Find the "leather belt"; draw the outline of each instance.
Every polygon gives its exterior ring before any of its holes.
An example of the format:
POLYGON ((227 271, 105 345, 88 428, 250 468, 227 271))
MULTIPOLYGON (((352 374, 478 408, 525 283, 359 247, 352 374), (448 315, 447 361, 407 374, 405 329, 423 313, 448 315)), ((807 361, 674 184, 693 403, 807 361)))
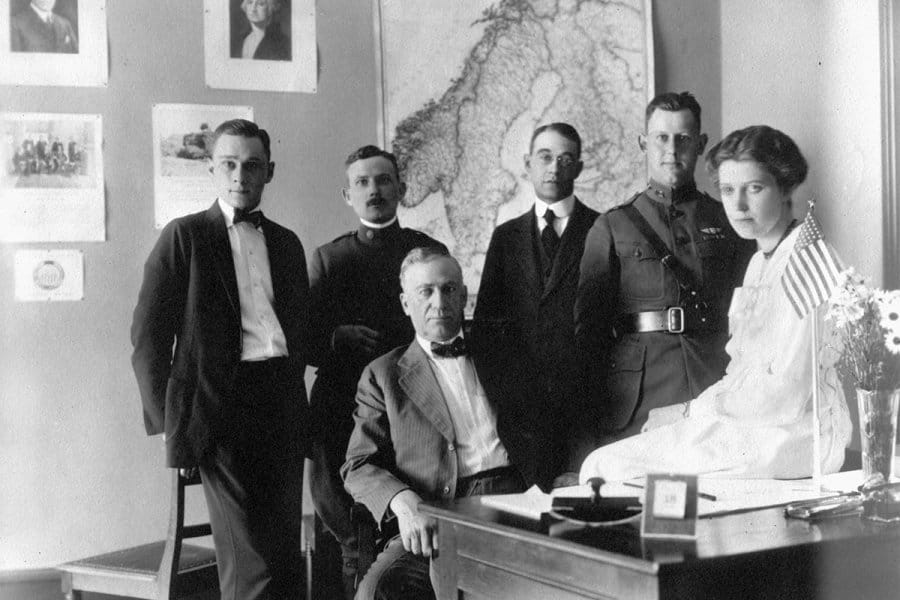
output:
POLYGON ((666 310, 654 311, 645 311, 624 315, 620 320, 621 327, 624 333, 666 332, 676 334, 684 333, 685 327, 684 309, 680 307, 672 307, 666 310))

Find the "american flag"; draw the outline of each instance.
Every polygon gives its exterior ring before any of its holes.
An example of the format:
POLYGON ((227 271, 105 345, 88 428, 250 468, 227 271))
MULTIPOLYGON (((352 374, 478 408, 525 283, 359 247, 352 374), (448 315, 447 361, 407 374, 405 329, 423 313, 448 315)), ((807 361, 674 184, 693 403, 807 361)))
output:
POLYGON ((801 318, 827 300, 838 283, 838 275, 841 269, 839 260, 826 244, 821 230, 810 209, 802 224, 792 253, 781 279, 782 286, 797 314, 801 318))

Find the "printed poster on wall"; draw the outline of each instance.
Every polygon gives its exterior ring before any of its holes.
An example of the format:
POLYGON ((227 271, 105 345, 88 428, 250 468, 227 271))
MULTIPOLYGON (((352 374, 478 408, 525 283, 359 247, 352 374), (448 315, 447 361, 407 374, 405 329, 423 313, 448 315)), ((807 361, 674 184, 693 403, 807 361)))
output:
POLYGON ((267 91, 316 93, 317 61, 315 0, 204 0, 205 83, 211 88, 267 91))
POLYGON ((212 149, 209 142, 217 126, 227 120, 237 118, 253 120, 253 108, 248 106, 234 106, 187 104, 157 104, 152 106, 152 124, 154 167, 155 228, 162 229, 171 219, 207 209, 215 198, 216 192, 208 171, 208 160, 212 149))
POLYGON ((0 19, 0 84, 21 85, 87 86, 106 86, 108 79, 106 0, 0 0, 0 10, 4 18, 0 19))
POLYGON ((78 250, 16 250, 14 261, 15 283, 15 300, 21 302, 46 301, 80 301, 84 298, 83 273, 83 253, 78 250))
POLYGON ((101 116, 88 114, 0 113, 0 242, 42 242, 103 241, 105 237, 105 215, 101 116))

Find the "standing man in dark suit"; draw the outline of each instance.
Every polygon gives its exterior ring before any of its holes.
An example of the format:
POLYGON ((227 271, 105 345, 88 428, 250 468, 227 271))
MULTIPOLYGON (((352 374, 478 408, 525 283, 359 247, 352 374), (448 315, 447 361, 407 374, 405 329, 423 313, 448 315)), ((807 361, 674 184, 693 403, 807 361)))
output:
POLYGON ((303 594, 303 563, 300 539, 303 458, 307 443, 308 414, 304 382, 307 335, 308 283, 303 246, 294 233, 265 218, 258 209, 264 188, 274 174, 268 133, 251 122, 239 119, 222 123, 215 132, 209 169, 220 196, 208 210, 172 220, 164 229, 148 259, 132 326, 133 364, 142 397, 146 430, 151 435, 162 433, 166 446, 168 467, 200 470, 207 502, 217 557, 222 599, 297 598, 303 594))
POLYGON ((287 61, 291 60, 291 45, 290 38, 282 31, 280 23, 276 17, 281 8, 281 0, 242 0, 241 7, 247 20, 247 25, 239 30, 239 34, 232 37, 231 52, 231 58, 238 58, 264 60, 278 60, 287 61))
POLYGON ((733 291, 740 282, 754 247, 741 240, 732 229, 721 204, 695 187, 694 168, 708 140, 701 132, 701 108, 689 92, 660 94, 646 108, 646 133, 639 136, 640 149, 646 154, 650 185, 620 206, 599 217, 587 236, 575 308, 576 338, 585 358, 593 401, 600 412, 603 444, 639 433, 653 408, 687 402, 723 376, 728 360, 725 347, 728 338, 727 315, 733 291))
POLYGON ((575 348, 573 310, 585 238, 598 214, 574 197, 574 183, 582 169, 580 136, 571 124, 551 123, 535 129, 524 163, 537 200, 529 211, 497 227, 492 236, 484 264, 476 306, 474 335, 509 348, 523 348, 519 369, 535 374, 543 404, 543 414, 550 429, 545 454, 547 473, 551 478, 565 471, 578 471, 582 460, 595 446, 593 438, 581 430, 580 425, 586 422, 582 402, 586 395, 583 389, 581 371, 575 348))
POLYGON ((11 20, 10 40, 12 52, 73 53, 78 53, 78 41, 77 36, 69 20, 52 12, 57 0, 32 0, 29 6, 15 14, 11 20))
POLYGON ((370 510, 384 532, 396 526, 400 533, 391 539, 362 581, 356 598, 425 599, 434 597, 429 575, 429 558, 438 546, 434 521, 418 513, 421 501, 478 495, 521 492, 534 478, 534 444, 529 434, 533 425, 519 420, 526 414, 527 388, 516 386, 515 376, 503 363, 507 355, 489 355, 474 349, 469 354, 461 327, 467 294, 458 262, 441 248, 415 248, 404 260, 401 268, 402 306, 415 327, 415 340, 376 359, 364 369, 356 395, 355 425, 342 470, 347 490, 370 510))
POLYGON ((408 345, 414 336, 414 331, 400 304, 401 287, 397 275, 404 257, 413 247, 444 246, 422 232, 401 227, 396 216, 397 207, 405 192, 405 185, 399 178, 396 158, 390 153, 368 144, 348 156, 346 163, 347 187, 342 189, 342 197, 360 219, 358 228, 315 250, 310 265, 311 313, 311 364, 319 367, 311 393, 311 407, 321 435, 315 436, 310 481, 313 501, 320 518, 341 544, 345 595, 352 598, 356 578, 357 544, 349 513, 353 501, 344 489, 340 473, 353 427, 356 387, 363 369, 371 360, 400 345, 408 345))

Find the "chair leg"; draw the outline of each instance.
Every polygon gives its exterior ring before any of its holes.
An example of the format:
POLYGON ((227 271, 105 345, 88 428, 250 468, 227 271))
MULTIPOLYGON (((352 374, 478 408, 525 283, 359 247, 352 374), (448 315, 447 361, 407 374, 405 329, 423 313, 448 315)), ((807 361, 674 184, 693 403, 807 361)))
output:
POLYGON ((73 589, 72 578, 71 573, 63 572, 61 578, 61 584, 62 592, 66 600, 82 600, 82 595, 81 591, 73 589))

